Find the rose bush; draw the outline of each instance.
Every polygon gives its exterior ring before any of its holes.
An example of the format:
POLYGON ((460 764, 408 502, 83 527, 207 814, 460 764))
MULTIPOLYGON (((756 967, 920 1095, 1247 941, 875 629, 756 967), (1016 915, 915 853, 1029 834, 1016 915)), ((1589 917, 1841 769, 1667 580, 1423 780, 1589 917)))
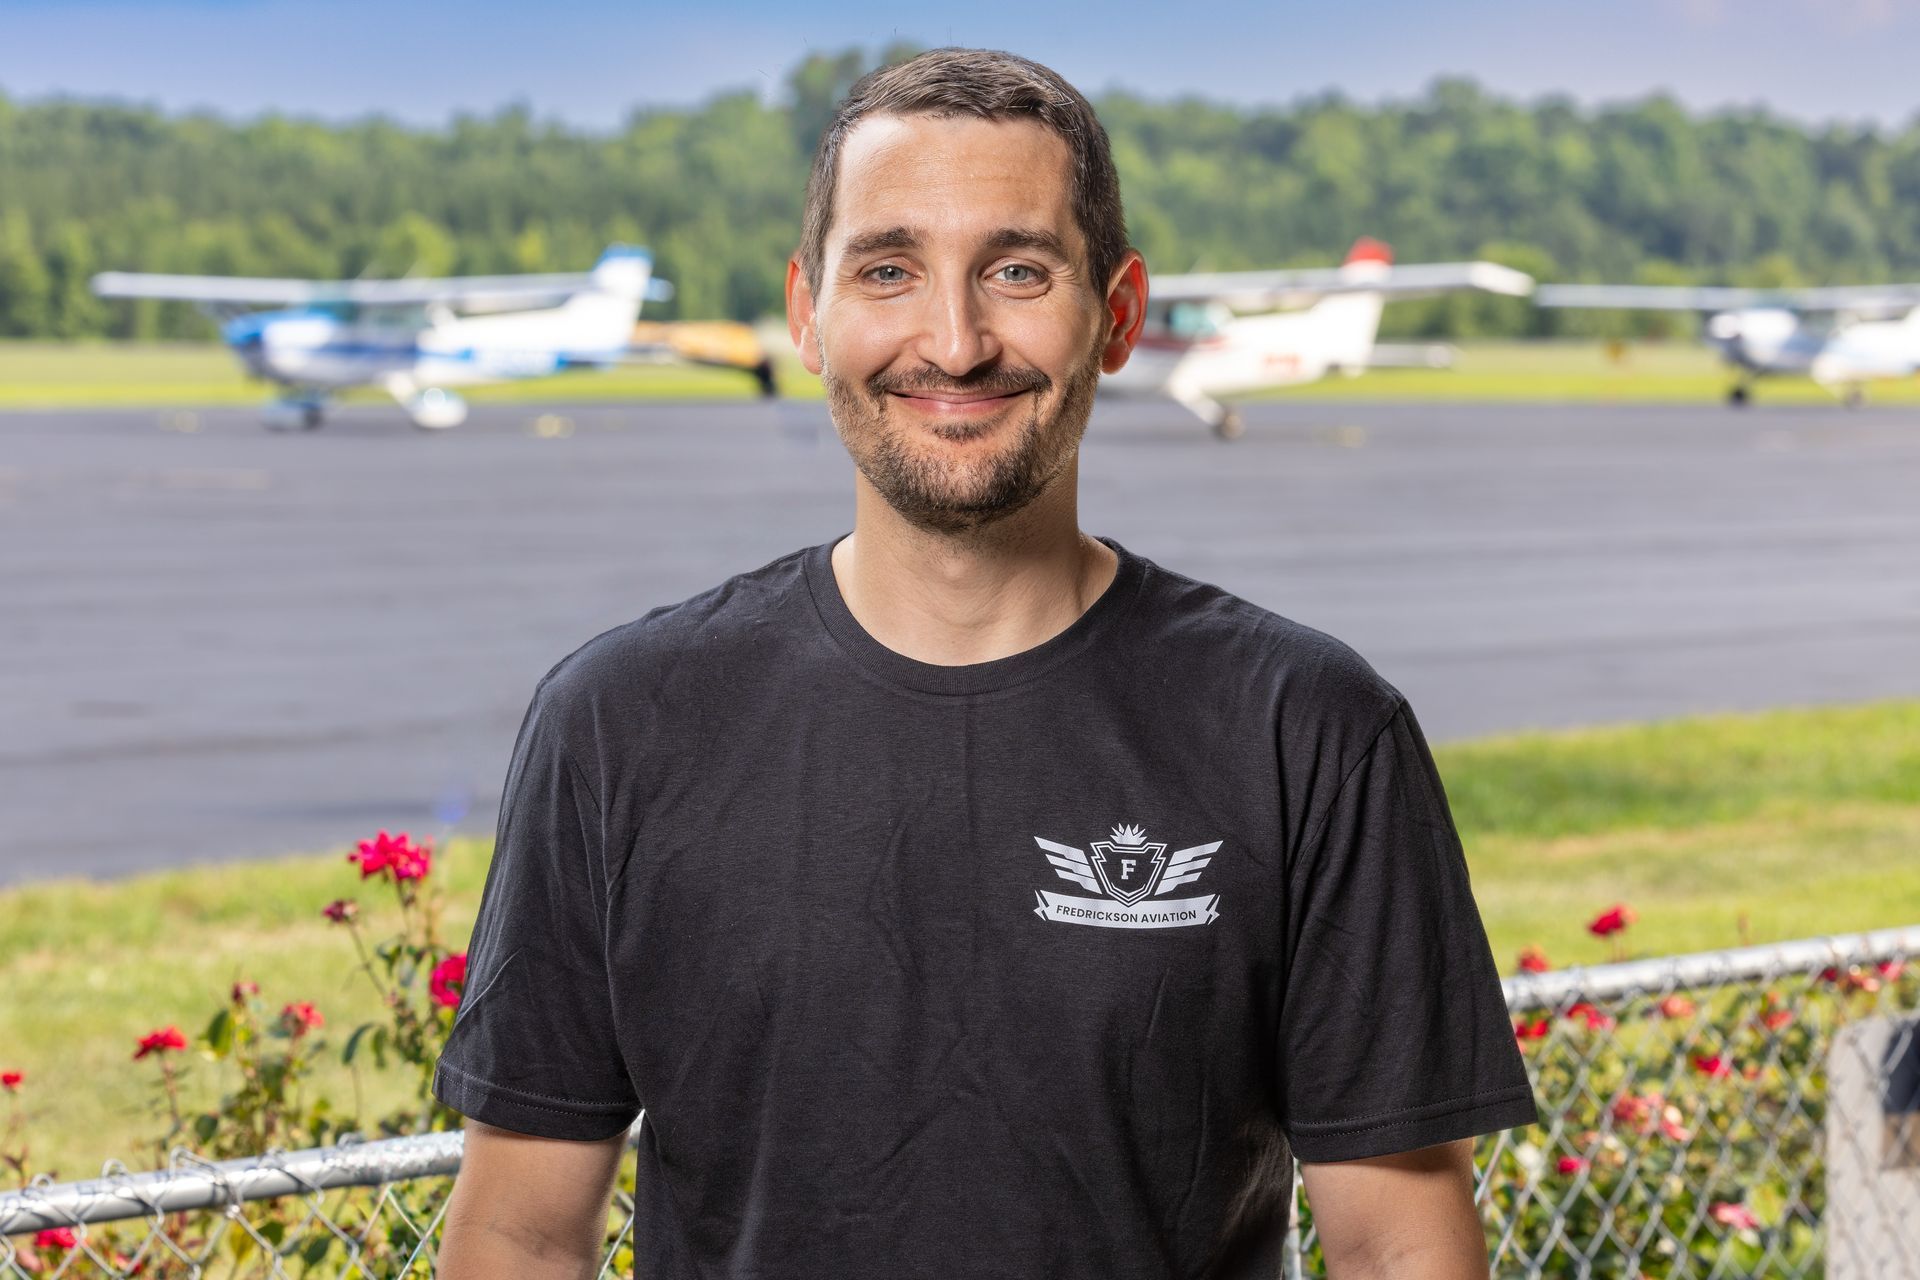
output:
MULTIPOLYGON (((1646 994, 1610 1005, 1571 997, 1555 1010, 1529 1010, 1512 1023, 1541 1107, 1540 1126, 1479 1139, 1489 1249, 1503 1248, 1496 1275, 1512 1274, 1519 1259, 1540 1258, 1544 1275, 1564 1274, 1591 1252, 1590 1276, 1610 1280, 1730 1271, 1823 1273, 1815 1227, 1826 1209, 1819 1141, 1825 1110, 1824 1049, 1838 1024, 1881 1007, 1920 1007, 1920 970, 1893 961, 1826 970, 1774 984, 1646 994), (1635 1268, 1620 1241, 1646 1242, 1647 1250, 1635 1268)), ((336 1048, 323 1010, 308 999, 279 999, 276 1014, 254 981, 237 980, 196 1040, 171 1023, 138 1036, 132 1058, 152 1061, 166 1131, 156 1144, 162 1157, 176 1143, 213 1160, 330 1144, 349 1131, 384 1136, 457 1128, 461 1119, 430 1096, 431 1070, 462 999, 468 957, 445 944, 431 848, 383 830, 348 855, 361 877, 393 895, 402 925, 393 936, 370 937, 357 900, 336 897, 317 912, 349 935, 352 965, 380 994, 384 1017, 354 1027, 336 1048), (312 1064, 326 1053, 338 1053, 357 1076, 367 1064, 412 1078, 412 1102, 385 1115, 369 1118, 309 1089, 312 1064), (205 1112, 182 1114, 180 1083, 195 1058, 227 1067, 236 1085, 205 1112)), ((418 1242, 414 1223, 432 1222, 451 1184, 423 1178, 328 1206, 341 1233, 367 1240, 359 1268, 368 1276, 396 1276, 418 1242)), ((16 1243, 18 1265, 30 1274, 58 1269, 72 1249, 88 1249, 123 1273, 166 1278, 192 1273, 174 1254, 151 1247, 147 1223, 52 1229, 16 1243)), ((296 1196, 249 1205, 246 1217, 292 1275, 338 1271, 341 1237, 307 1223, 308 1202, 296 1196)), ((30 1173, 18 1070, 0 1069, 10 1108, 0 1159, 19 1182, 30 1173)), ((190 1257, 210 1246, 221 1226, 216 1213, 168 1214, 158 1227, 190 1257)), ((236 1276, 271 1271, 252 1235, 231 1229, 217 1238, 236 1276)), ((1588 930, 1615 942, 1636 917, 1621 903, 1590 922, 1588 930)), ((615 1275, 630 1273, 633 1249, 614 1213, 607 1229, 615 1275)), ((1530 974, 1552 969, 1544 953, 1529 946, 1515 967, 1530 974)), ((1317 1242, 1306 1250, 1309 1274, 1325 1271, 1317 1242)), ((623 1161, 618 1190, 632 1195, 632 1165, 623 1161)), ((408 1275, 429 1275, 424 1259, 408 1275)))
MULTIPOLYGON (((1549 1016, 1528 1010, 1512 1023, 1542 1114, 1537 1127, 1481 1137, 1474 1153, 1488 1192, 1483 1211, 1489 1250, 1503 1249, 1494 1276, 1523 1274, 1525 1260, 1538 1258, 1543 1276, 1582 1275, 1601 1280, 1659 1280, 1680 1275, 1824 1275, 1820 1224, 1826 1213, 1825 1171, 1821 1149, 1826 1113, 1826 1051, 1837 1028, 1856 1017, 1920 1008, 1920 971, 1896 960, 1785 977, 1771 986, 1740 985, 1638 995, 1610 1006, 1572 997, 1549 1016), (1637 1266, 1623 1242, 1643 1246, 1637 1266)), ((1594 918, 1588 930, 1615 942, 1636 917, 1623 903, 1594 918)), ((1517 973, 1545 972, 1544 956, 1530 947, 1515 960, 1517 973)), ((1305 1257, 1307 1274, 1325 1274, 1317 1241, 1305 1257)), ((1311 1224, 1310 1206, 1302 1209, 1303 1231, 1311 1224)))

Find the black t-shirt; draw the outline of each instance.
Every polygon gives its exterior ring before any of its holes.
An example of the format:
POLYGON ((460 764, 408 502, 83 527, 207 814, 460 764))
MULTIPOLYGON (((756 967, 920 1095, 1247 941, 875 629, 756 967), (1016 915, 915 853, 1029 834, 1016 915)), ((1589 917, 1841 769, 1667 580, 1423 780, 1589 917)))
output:
POLYGON ((1103 541, 1120 556, 1113 583, 1067 630, 1017 655, 966 666, 929 665, 891 651, 860 628, 840 597, 825 544, 797 552, 594 638, 542 678, 515 744, 461 1005, 432 1087, 447 1106, 490 1125, 551 1138, 601 1139, 623 1131, 645 1107, 638 1164, 636 1271, 648 1280, 706 1277, 1217 1277, 1274 1275, 1292 1190, 1291 1162, 1364 1158, 1535 1122, 1536 1111, 1446 800, 1422 733, 1403 697, 1345 644, 1103 541))

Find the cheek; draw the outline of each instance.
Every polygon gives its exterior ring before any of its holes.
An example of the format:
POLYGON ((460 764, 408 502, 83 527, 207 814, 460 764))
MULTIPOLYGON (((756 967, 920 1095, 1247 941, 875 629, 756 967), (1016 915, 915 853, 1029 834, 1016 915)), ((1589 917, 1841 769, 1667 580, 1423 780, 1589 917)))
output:
POLYGON ((1010 314, 1000 327, 1002 342, 1009 357, 1020 363, 1041 369, 1059 381, 1063 375, 1077 367, 1089 357, 1097 330, 1081 312, 1042 311, 1036 309, 1010 314))
POLYGON ((884 312, 870 309, 848 309, 833 316, 830 323, 822 325, 821 336, 827 360, 835 377, 850 381, 862 380, 898 361, 906 354, 910 336, 895 319, 884 312))

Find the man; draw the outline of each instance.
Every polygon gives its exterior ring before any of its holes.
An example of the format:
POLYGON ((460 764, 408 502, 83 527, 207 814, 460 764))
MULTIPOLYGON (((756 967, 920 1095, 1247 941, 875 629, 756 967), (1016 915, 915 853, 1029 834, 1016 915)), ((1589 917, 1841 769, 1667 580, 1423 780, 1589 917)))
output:
POLYGON ((1488 1256, 1472 1200, 1472 1135, 1534 1122, 1536 1113, 1438 776, 1406 701, 1345 645, 1078 530, 1077 457, 1099 371, 1123 366, 1139 335, 1148 283, 1126 236, 1106 136, 1083 98, 1049 69, 1003 53, 940 49, 856 84, 819 147, 788 287, 790 330, 856 466, 854 530, 595 638, 543 678, 517 740, 461 1008, 433 1087, 471 1122, 440 1261, 443 1277, 594 1275, 623 1136, 643 1107, 633 1241, 639 1277, 1228 1277, 1277 1275, 1297 1154, 1332 1277, 1486 1277, 1488 1256))

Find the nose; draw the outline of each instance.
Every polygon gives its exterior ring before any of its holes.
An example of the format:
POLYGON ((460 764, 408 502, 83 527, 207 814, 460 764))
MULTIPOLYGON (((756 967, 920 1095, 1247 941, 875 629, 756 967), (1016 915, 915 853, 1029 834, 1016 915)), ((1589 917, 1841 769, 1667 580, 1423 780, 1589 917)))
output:
POLYGON ((917 355, 953 378, 960 378, 997 358, 1001 348, 992 328, 985 301, 966 272, 948 277, 929 290, 917 355))

